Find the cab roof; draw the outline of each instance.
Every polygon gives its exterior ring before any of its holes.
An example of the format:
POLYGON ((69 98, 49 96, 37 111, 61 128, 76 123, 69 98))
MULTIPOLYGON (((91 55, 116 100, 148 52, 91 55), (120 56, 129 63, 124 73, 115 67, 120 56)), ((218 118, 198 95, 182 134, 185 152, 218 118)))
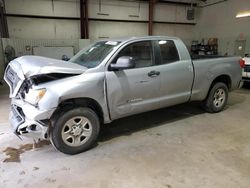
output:
POLYGON ((175 40, 179 40, 179 38, 178 37, 162 36, 133 36, 131 37, 127 37, 113 38, 109 38, 101 40, 102 41, 112 41, 123 42, 127 42, 135 40, 159 40, 164 39, 175 40))

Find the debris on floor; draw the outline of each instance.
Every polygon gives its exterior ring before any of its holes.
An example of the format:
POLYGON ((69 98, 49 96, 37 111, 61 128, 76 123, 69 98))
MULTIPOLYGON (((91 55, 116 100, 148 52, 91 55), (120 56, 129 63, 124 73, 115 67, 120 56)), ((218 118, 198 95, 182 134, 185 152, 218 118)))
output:
POLYGON ((26 151, 29 151, 36 148, 40 148, 46 145, 48 145, 51 143, 47 140, 38 140, 40 141, 33 143, 35 144, 26 144, 22 145, 17 149, 18 148, 8 147, 4 150, 3 151, 8 157, 2 161, 5 162, 20 162, 20 155, 26 151))

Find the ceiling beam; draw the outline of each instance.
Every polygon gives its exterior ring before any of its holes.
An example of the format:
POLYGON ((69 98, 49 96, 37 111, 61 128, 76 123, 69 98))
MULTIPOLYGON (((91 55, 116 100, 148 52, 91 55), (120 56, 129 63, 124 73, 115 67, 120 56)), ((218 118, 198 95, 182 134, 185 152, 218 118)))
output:
MULTIPOLYGON (((43 19, 50 19, 67 20, 80 20, 80 18, 78 17, 70 17, 52 16, 47 16, 35 15, 17 14, 8 14, 8 13, 4 15, 7 17, 13 17, 26 18, 43 19)), ((92 18, 88 18, 89 21, 95 21, 118 22, 122 22, 139 23, 148 23, 148 21, 146 20, 133 20, 115 19, 110 19, 92 18)), ((196 23, 184 22, 178 22, 160 21, 153 21, 153 23, 166 24, 171 24, 188 25, 196 25, 196 23)))
POLYGON ((197 3, 181 2, 170 0, 158 0, 158 3, 175 4, 175 5, 190 6, 193 4, 193 6, 197 6, 197 3))
POLYGON ((214 5, 226 2, 227 1, 229 0, 219 0, 217 1, 212 3, 208 3, 203 5, 198 6, 198 7, 203 8, 214 5))

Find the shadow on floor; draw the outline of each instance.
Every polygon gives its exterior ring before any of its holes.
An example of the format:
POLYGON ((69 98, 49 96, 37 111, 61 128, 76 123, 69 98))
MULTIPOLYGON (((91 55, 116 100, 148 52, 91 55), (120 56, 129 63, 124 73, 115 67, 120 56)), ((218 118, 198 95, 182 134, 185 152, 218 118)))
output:
POLYGON ((243 87, 241 88, 246 89, 248 89, 249 91, 250 87, 250 82, 244 82, 243 87))
POLYGON ((113 138, 116 137, 127 135, 129 135, 135 132, 150 128, 177 121, 183 119, 187 118, 204 113, 205 113, 200 107, 200 103, 187 103, 185 104, 179 105, 167 108, 157 110, 144 113, 120 119, 117 120, 109 124, 103 126, 102 130, 101 131, 99 139, 100 142, 108 140, 113 138))
MULTIPOLYGON (((99 141, 104 141, 120 136, 129 135, 135 132, 153 127, 164 125, 173 122, 177 121, 197 115, 205 113, 201 108, 200 102, 193 102, 157 110, 144 113, 124 118, 115 121, 109 124, 103 126, 100 134, 99 141)), ((243 89, 237 90, 229 95, 228 105, 227 105, 225 110, 237 104, 245 102, 246 98, 243 94, 247 94, 250 90, 250 84, 244 87, 243 89)))

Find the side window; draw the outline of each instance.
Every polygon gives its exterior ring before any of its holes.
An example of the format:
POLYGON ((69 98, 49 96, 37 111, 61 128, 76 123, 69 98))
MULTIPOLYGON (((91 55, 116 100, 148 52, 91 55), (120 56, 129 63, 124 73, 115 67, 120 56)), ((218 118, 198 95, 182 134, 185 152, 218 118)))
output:
POLYGON ((115 62, 119 57, 125 56, 129 56, 134 58, 136 64, 136 68, 147 67, 151 66, 153 65, 152 50, 152 46, 150 41, 143 41, 141 42, 136 42, 127 46, 119 52, 118 56, 115 58, 115 62))
POLYGON ((158 41, 159 47, 160 47, 161 57, 161 64, 165 64, 177 61, 179 60, 179 55, 175 45, 173 41, 169 40, 160 40, 162 41, 158 41))

